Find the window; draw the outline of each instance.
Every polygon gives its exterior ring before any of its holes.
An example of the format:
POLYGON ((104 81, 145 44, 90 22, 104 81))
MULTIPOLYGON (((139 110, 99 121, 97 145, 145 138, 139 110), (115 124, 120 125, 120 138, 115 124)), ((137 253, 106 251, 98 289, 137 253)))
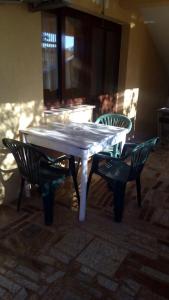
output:
POLYGON ((57 94, 58 88, 58 57, 57 36, 57 27, 56 16, 49 14, 45 14, 45 18, 42 18, 42 39, 41 37, 42 43, 42 47, 43 69, 43 78, 44 98, 47 99, 51 99, 51 101, 55 99, 57 94))
POLYGON ((58 103, 65 103, 66 99, 84 97, 88 99, 92 99, 100 95, 110 93, 115 93, 117 90, 120 51, 121 33, 121 25, 84 13, 68 8, 60 8, 51 13, 42 13, 42 39, 43 61, 43 73, 44 97, 46 105, 51 104, 58 105, 58 103))

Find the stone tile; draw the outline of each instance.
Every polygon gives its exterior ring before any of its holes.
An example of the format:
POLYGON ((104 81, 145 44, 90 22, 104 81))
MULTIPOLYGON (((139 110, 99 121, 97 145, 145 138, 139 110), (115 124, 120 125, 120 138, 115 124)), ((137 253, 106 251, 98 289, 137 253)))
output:
POLYGON ((61 285, 56 284, 55 286, 54 284, 52 288, 48 288, 45 294, 41 296, 41 299, 44 300, 57 300, 55 299, 62 300, 63 298, 63 293, 65 289, 66 291, 66 287, 64 287, 61 285))
POLYGON ((35 283, 18 274, 12 271, 8 271, 6 274, 6 276, 10 277, 12 279, 16 281, 14 282, 16 282, 22 286, 32 291, 38 291, 39 287, 40 286, 35 283))
POLYGON ((8 224, 11 223, 13 225, 16 221, 17 219, 17 222, 19 217, 17 211, 6 205, 5 207, 1 205, 0 211, 1 217, 1 221, 0 228, 2 228, 2 232, 6 226, 10 225, 8 224))
POLYGON ((44 264, 41 270, 42 270, 40 273, 40 278, 45 278, 45 274, 46 275, 48 276, 50 274, 51 274, 55 272, 55 268, 57 268, 55 266, 45 265, 44 264))
POLYGON ((5 267, 0 267, 0 272, 2 275, 6 273, 7 269, 3 268, 5 267))
POLYGON ((117 246, 101 240, 99 239, 95 239, 95 240, 91 242, 87 248, 83 251, 77 259, 77 261, 89 267, 90 267, 96 271, 104 274, 108 276, 113 276, 119 267, 121 263, 128 253, 127 251, 117 246))
POLYGON ((4 299, 3 296, 5 295, 6 291, 6 290, 0 287, 0 299, 4 299))
POLYGON ((43 284, 39 289, 37 293, 38 293, 39 296, 43 296, 46 291, 48 288, 48 286, 43 284))
POLYGON ((156 270, 147 266, 143 266, 142 268, 141 266, 141 271, 150 276, 151 277, 155 278, 161 281, 169 284, 169 273, 168 275, 159 271, 156 270))
POLYGON ((84 266, 81 267, 81 272, 93 278, 97 273, 97 272, 88 267, 84 266))
POLYGON ((6 292, 3 297, 2 300, 5 300, 3 299, 8 300, 13 300, 13 298, 14 294, 13 296, 10 292, 6 292))
POLYGON ((39 300, 39 296, 37 294, 33 294, 31 295, 30 295, 28 299, 31 300, 39 300))
POLYGON ((65 272, 59 271, 56 272, 50 276, 49 277, 48 276, 46 280, 47 282, 48 283, 52 283, 61 278, 65 275, 65 272))
POLYGON ((28 294, 24 288, 22 288, 19 292, 14 298, 14 300, 23 300, 28 299, 28 294))
POLYGON ((97 279, 99 284, 103 287, 109 290, 114 292, 116 291, 118 287, 118 283, 103 276, 99 275, 98 274, 97 279))
POLYGON ((158 251, 159 255, 165 257, 167 259, 168 259, 169 247, 169 245, 161 244, 159 244, 158 247, 158 251))
POLYGON ((125 300, 123 299, 128 300, 135 300, 135 297, 132 296, 128 294, 121 290, 119 290, 116 294, 116 298, 114 299, 121 300, 125 300))
POLYGON ((92 297, 88 294, 89 295, 78 295, 74 292, 70 291, 66 291, 63 297, 63 300, 90 300, 91 298, 92 297))
POLYGON ((141 287, 141 285, 135 281, 131 279, 126 279, 123 283, 120 288, 123 292, 132 296, 135 296, 138 292, 141 287))
POLYGON ((38 273, 34 271, 29 268, 22 265, 20 265, 16 267, 15 270, 22 275, 26 276, 27 277, 36 282, 38 282, 40 277, 39 273, 38 273))
POLYGON ((79 272, 76 276, 75 278, 80 281, 83 281, 87 283, 91 283, 93 279, 92 277, 87 274, 86 274, 79 272))
POLYGON ((53 257, 46 255, 39 255, 37 259, 39 261, 45 264, 47 264, 53 266, 55 263, 55 259, 53 257))
POLYGON ((151 291, 144 287, 145 288, 142 288, 140 293, 137 299, 140 300, 151 300, 149 299, 156 300, 165 300, 169 299, 169 297, 167 297, 167 298, 157 294, 151 291))
MULTIPOLYGON (((127 250, 128 251, 133 251, 139 253, 148 257, 153 258, 151 257, 157 258, 158 254, 158 250, 156 238, 153 237, 145 232, 139 231, 133 228, 127 224, 110 222, 110 220, 106 220, 103 218, 98 217, 96 214, 92 214, 91 219, 89 223, 83 225, 85 229, 87 229, 90 233, 95 235, 109 242, 110 242, 114 243, 127 250), (98 228, 98 223, 99 225, 99 231, 98 228)), ((88 216, 89 220, 90 216, 88 216)))
POLYGON ((4 264, 4 266, 9 268, 13 268, 17 266, 17 260, 13 258, 8 256, 9 257, 6 257, 4 264))
POLYGON ((60 250, 59 250, 55 247, 56 248, 52 248, 49 253, 50 255, 56 259, 57 259, 62 262, 66 264, 69 264, 72 259, 72 257, 67 255, 60 250))
POLYGON ((18 284, 13 282, 12 280, 15 278, 11 278, 13 279, 11 280, 1 275, 0 276, 0 286, 7 289, 7 290, 13 294, 16 294, 21 288, 22 287, 18 284))
POLYGON ((98 289, 94 288, 89 288, 88 290, 90 294, 96 298, 97 299, 101 299, 103 296, 102 292, 98 289))
POLYGON ((63 239, 56 244, 55 247, 73 257, 75 257, 83 250, 85 246, 87 246, 90 241, 92 240, 93 236, 90 234, 84 231, 78 229, 74 229, 69 233, 65 235, 63 239))
MULTIPOLYGON (((164 225, 168 227, 169 229, 169 213, 168 215, 169 209, 168 210, 164 207, 165 208, 160 208, 154 212, 153 216, 152 217, 152 222, 164 225)), ((169 195, 166 195, 166 199, 168 196, 169 195)), ((161 201, 161 198, 160 199, 161 201)))

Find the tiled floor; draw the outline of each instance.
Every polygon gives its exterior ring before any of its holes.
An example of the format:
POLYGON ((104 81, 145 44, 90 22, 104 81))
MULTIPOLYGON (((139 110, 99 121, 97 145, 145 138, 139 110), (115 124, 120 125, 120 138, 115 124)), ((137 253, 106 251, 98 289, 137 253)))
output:
POLYGON ((79 224, 76 203, 76 199, 72 198, 72 186, 69 179, 56 194, 55 213, 54 225, 50 226, 44 226, 41 202, 35 191, 30 199, 25 199, 20 213, 16 213, 16 203, 0 206, 0 299, 9 299, 22 300, 29 299, 34 300, 38 299, 47 300, 94 300, 98 299, 111 300, 162 300, 169 299, 169 154, 169 148, 158 148, 151 156, 142 176, 143 196, 143 208, 137 208, 135 187, 133 183, 129 184, 127 189, 123 222, 118 224, 113 221, 113 198, 106 185, 100 178, 93 178, 88 201, 87 218, 85 222, 79 224))

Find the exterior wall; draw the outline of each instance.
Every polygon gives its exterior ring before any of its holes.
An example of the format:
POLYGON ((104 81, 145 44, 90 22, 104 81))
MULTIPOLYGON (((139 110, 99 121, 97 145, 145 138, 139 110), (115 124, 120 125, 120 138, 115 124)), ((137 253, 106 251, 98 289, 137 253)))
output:
POLYGON ((136 107, 136 135, 143 137, 148 137, 157 134, 157 109, 161 107, 166 105, 168 94, 168 75, 166 70, 152 41, 148 31, 144 24, 140 21, 130 30, 129 47, 127 66, 127 72, 125 88, 131 90, 138 89, 138 97, 136 107))
POLYGON ((0 127, 1 136, 5 136, 16 137, 19 129, 39 120, 40 107, 43 103, 42 98, 43 98, 42 75, 41 42, 40 43, 41 33, 41 17, 40 13, 30 13, 28 10, 26 5, 8 5, 0 5, 0 34, 1 38, 0 57, 0 109, 3 126, 0 127))
POLYGON ((127 114, 135 119, 135 136, 139 138, 145 138, 157 134, 157 109, 160 107, 165 105, 168 97, 168 76, 167 71, 155 47, 148 30, 138 12, 133 4, 135 1, 130 1, 120 0, 118 5, 116 0, 110 1, 109 0, 110 6, 105 12, 106 15, 111 16, 115 19, 120 21, 123 25, 123 31, 121 53, 121 58, 119 78, 119 103, 121 104, 120 108, 122 112, 127 114))
MULTIPOLYGON (((41 13, 30 13, 28 10, 27 5, 14 5, 0 4, 0 38, 1 42, 0 51, 0 132, 0 138, 6 137, 15 138, 19 138, 19 129, 38 123, 41 117, 43 98, 42 75, 41 42, 40 43, 41 33, 41 13)), ((7 198, 11 199, 17 197, 18 183, 18 177, 16 173, 0 172, 0 195, 5 196, 5 201, 7 198)), ((4 151, 0 150, 0 168, 5 169, 9 169, 14 168, 13 161, 9 155, 5 155, 4 151)))
MULTIPOLYGON (((136 8, 136 2, 132 0, 108 0, 109 6, 104 8, 104 15, 112 20, 122 24, 122 36, 121 53, 118 91, 117 98, 118 110, 123 113, 127 114, 131 117, 135 118, 135 136, 142 137, 151 136, 157 134, 157 124, 156 120, 157 116, 156 109, 165 105, 168 97, 168 75, 165 67, 154 45, 148 30, 140 16, 136 8)), ((87 8, 94 13, 99 13, 103 12, 103 8, 92 1, 80 0, 82 1, 72 0, 73 4, 78 5, 83 9, 87 8)))

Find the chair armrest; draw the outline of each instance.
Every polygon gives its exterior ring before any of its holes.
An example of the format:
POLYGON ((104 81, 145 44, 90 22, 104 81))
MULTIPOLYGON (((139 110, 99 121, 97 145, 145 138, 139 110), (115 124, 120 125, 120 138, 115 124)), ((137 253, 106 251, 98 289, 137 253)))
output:
POLYGON ((59 158, 54 158, 47 156, 47 161, 48 159, 49 163, 54 164, 56 164, 65 160, 70 160, 71 156, 66 155, 62 155, 62 156, 57 157, 59 158))
POLYGON ((42 158, 43 159, 51 165, 56 164, 65 160, 68 160, 72 157, 69 155, 64 155, 60 156, 57 158, 53 158, 50 156, 49 156, 40 149, 39 150, 39 146, 33 145, 31 143, 32 148, 34 148, 41 154, 42 158))
POLYGON ((94 153, 93 158, 99 159, 98 160, 102 159, 106 159, 112 156, 110 154, 109 152, 100 152, 95 154, 94 153))

